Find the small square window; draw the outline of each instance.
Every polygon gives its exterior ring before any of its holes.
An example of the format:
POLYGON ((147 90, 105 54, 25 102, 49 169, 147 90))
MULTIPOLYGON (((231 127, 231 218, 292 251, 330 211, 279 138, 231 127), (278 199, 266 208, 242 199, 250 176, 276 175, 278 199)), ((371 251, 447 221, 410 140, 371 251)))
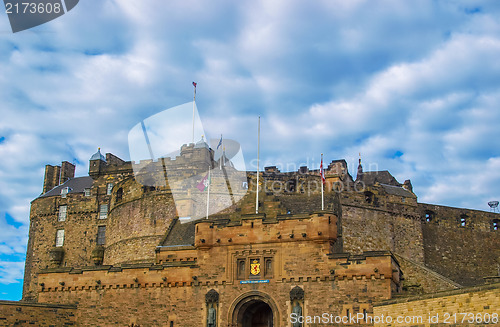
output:
POLYGON ((58 247, 62 247, 64 243, 64 230, 57 230, 56 237, 56 242, 55 246, 58 247))
POLYGON ((91 192, 90 188, 85 188, 84 191, 84 195, 87 197, 91 196, 91 192))
POLYGON ((108 205, 106 204, 104 204, 100 206, 99 217, 99 219, 106 219, 107 217, 108 209, 108 205))
POLYGON ((98 226, 97 244, 100 245, 104 245, 105 243, 105 238, 106 226, 98 226))
POLYGON ((59 210, 58 221, 65 221, 67 216, 67 205, 61 205, 60 207, 59 205, 59 210))
POLYGON ((112 183, 108 183, 107 186, 107 190, 106 194, 109 195, 113 194, 112 193, 112 191, 114 184, 112 183))

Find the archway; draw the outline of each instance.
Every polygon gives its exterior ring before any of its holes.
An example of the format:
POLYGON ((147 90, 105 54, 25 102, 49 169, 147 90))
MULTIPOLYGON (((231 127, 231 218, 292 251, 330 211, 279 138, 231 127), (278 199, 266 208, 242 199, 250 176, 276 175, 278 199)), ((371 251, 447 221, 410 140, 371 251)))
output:
POLYGON ((230 310, 231 316, 230 318, 231 326, 240 327, 273 327, 279 325, 279 318, 278 310, 273 300, 267 294, 256 291, 252 291, 237 298, 233 303, 230 310))
POLYGON ((242 327, 273 327, 273 321, 272 310, 269 305, 264 302, 260 301, 255 301, 244 308, 240 311, 238 319, 238 323, 241 323, 242 327))

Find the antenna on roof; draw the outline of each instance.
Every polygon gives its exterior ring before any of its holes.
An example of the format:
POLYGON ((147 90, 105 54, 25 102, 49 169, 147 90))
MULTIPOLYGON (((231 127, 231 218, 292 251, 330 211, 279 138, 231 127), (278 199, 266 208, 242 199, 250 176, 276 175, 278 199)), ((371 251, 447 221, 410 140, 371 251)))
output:
POLYGON ((488 203, 488 204, 492 212, 498 212, 498 208, 497 210, 499 203, 499 201, 491 201, 489 202, 488 203))

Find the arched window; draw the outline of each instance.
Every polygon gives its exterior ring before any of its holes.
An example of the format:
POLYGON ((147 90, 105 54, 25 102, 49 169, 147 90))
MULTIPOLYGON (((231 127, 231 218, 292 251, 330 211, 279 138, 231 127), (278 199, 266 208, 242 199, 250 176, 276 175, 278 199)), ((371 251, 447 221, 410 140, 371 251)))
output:
POLYGON ((117 192, 116 195, 116 202, 118 202, 122 200, 123 194, 123 188, 120 187, 117 192))

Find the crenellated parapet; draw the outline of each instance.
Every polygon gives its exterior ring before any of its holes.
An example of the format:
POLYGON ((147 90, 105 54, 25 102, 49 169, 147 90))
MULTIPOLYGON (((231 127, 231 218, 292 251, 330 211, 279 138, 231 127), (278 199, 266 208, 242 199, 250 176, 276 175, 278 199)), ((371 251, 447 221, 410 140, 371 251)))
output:
POLYGON ((327 242, 334 242, 337 238, 337 217, 331 212, 318 212, 308 215, 299 215, 279 216, 275 219, 271 220, 266 220, 264 214, 245 215, 241 217, 239 221, 223 220, 201 220, 196 224, 195 241, 195 247, 202 249, 207 249, 212 247, 258 243, 260 244, 304 241, 327 242))

